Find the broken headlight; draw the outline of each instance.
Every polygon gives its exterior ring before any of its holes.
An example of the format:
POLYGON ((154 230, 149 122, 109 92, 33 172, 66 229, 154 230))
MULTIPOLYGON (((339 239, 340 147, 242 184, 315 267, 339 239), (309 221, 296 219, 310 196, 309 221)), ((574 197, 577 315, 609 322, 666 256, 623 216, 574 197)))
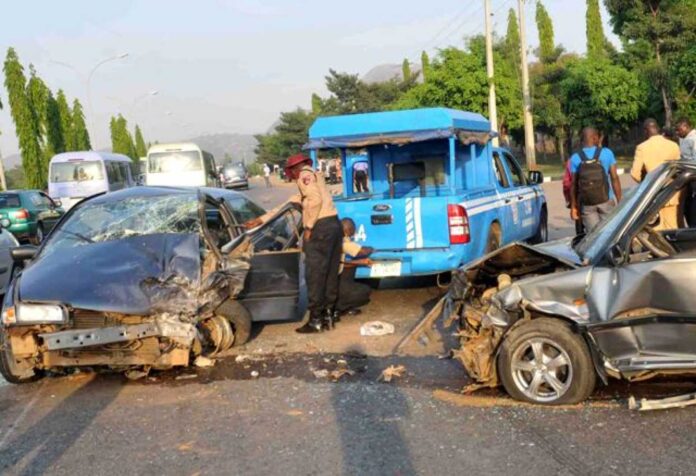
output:
POLYGON ((67 314, 64 308, 58 305, 40 304, 19 304, 15 306, 16 320, 17 324, 51 323, 61 323, 67 321, 67 314))

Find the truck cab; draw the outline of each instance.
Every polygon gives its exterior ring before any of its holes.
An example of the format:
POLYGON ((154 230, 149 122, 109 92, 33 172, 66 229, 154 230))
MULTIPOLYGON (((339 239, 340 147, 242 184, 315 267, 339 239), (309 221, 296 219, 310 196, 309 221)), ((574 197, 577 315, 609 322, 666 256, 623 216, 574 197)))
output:
POLYGON ((479 114, 442 108, 427 108, 318 118, 310 129, 308 147, 314 160, 319 149, 339 150, 345 179, 342 195, 334 199, 341 217, 350 217, 356 222, 356 242, 375 248, 375 266, 358 269, 357 277, 362 278, 437 274, 450 271, 503 245, 518 240, 545 240, 547 211, 540 172, 531 172, 528 177, 508 150, 493 147, 491 140, 495 135, 486 119, 479 114), (364 180, 367 173, 366 187, 359 185, 357 179, 364 180))

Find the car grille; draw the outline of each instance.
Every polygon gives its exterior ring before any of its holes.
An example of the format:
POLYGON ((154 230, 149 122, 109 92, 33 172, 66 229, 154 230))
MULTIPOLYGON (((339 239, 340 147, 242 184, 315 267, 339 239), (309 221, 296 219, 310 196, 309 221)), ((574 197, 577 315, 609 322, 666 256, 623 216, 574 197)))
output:
POLYGON ((104 313, 94 311, 76 310, 73 314, 73 328, 78 329, 87 329, 114 326, 120 324, 115 319, 107 317, 104 313))

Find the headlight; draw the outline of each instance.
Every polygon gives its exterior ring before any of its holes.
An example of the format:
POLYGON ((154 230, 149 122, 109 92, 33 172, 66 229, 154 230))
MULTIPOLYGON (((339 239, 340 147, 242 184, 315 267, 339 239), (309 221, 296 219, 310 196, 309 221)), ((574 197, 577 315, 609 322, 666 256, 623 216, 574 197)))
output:
POLYGON ((56 305, 34 304, 18 304, 16 307, 16 320, 18 324, 43 323, 60 323, 66 321, 66 314, 64 309, 60 306, 56 305))

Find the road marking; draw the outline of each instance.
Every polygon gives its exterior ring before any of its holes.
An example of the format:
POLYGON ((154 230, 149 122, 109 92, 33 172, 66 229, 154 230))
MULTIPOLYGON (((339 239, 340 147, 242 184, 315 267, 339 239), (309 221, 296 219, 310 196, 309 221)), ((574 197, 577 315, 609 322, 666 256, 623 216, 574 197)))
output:
POLYGON ((43 389, 46 381, 44 380, 40 385, 38 390, 28 404, 25 405, 23 409, 5 433, 0 440, 0 449, 1 451, 9 439, 15 431, 19 424, 21 424, 30 410, 31 410, 38 400, 43 389))

